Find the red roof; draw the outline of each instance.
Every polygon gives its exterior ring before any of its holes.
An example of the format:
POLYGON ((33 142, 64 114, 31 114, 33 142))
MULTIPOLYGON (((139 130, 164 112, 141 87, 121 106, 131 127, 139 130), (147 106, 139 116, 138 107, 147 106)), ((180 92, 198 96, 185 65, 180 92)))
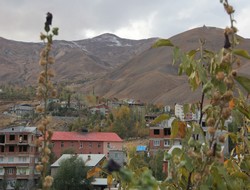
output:
POLYGON ((55 141, 92 141, 96 141, 113 142, 120 142, 124 141, 115 133, 111 132, 90 132, 86 133, 74 132, 68 132, 58 131, 54 131, 53 134, 52 139, 50 140, 55 141))

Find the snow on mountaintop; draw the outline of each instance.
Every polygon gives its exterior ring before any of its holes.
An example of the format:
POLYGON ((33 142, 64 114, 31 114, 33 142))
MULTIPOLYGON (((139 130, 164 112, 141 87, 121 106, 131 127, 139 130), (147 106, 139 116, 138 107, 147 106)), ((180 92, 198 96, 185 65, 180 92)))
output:
POLYGON ((93 41, 103 42, 110 43, 106 46, 132 46, 130 43, 129 45, 127 41, 125 45, 123 41, 123 39, 113 34, 108 33, 104 33, 106 34, 103 34, 99 36, 92 38, 93 41))

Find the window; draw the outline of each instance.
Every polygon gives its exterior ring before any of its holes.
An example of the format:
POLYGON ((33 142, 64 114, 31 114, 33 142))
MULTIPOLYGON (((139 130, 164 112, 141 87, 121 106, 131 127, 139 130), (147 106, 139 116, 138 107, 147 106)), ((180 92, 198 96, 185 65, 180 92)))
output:
POLYGON ((204 121, 202 121, 202 127, 206 127, 206 122, 204 121))
POLYGON ((92 143, 90 141, 89 146, 90 147, 92 147, 92 143))
POLYGON ((14 168, 7 168, 6 171, 7 174, 14 174, 14 168))
POLYGON ((28 146, 24 145, 20 146, 19 147, 19 152, 27 152, 28 146))
POLYGON ((179 140, 175 140, 174 143, 174 145, 181 145, 181 141, 179 140))
POLYGON ((118 153, 115 153, 114 158, 118 158, 119 157, 118 153))
POLYGON ((15 140, 15 135, 10 135, 9 138, 10 142, 11 141, 15 140))
POLYGON ((154 146, 160 146, 160 140, 154 140, 153 143, 154 146))
POLYGON ((4 146, 0 146, 0 151, 3 152, 4 152, 4 146))
POLYGON ((204 130, 203 135, 204 133, 204 137, 206 137, 206 132, 204 130))
POLYGON ((64 142, 62 141, 61 143, 61 147, 64 147, 64 142))
POLYGON ((14 157, 8 157, 8 161, 9 163, 14 162, 14 157))
POLYGON ((0 168, 0 174, 2 175, 4 173, 4 169, 2 168, 0 168))
POLYGON ((164 147, 169 147, 170 145, 170 140, 164 140, 164 147))
POLYGON ((83 142, 80 143, 80 148, 83 148, 83 142))
POLYGON ((26 168, 19 168, 18 170, 20 175, 26 175, 26 168))
POLYGON ((164 135, 167 136, 171 135, 171 128, 164 128, 164 135))
POLYGON ((99 141, 98 146, 99 149, 101 147, 101 143, 99 141))
POLYGON ((107 144, 107 148, 110 148, 111 147, 109 141, 107 144))
POLYGON ((0 135, 0 143, 5 143, 5 135, 0 135))
POLYGON ((28 135, 23 135, 23 140, 26 141, 28 140, 28 135))
POLYGON ((27 157, 19 157, 19 162, 24 163, 28 162, 27 161, 27 157))
POLYGON ((154 129, 154 135, 159 135, 160 134, 160 130, 158 129, 154 129))
POLYGON ((37 158, 35 158, 35 163, 38 163, 39 161, 39 159, 37 158))
POLYGON ((71 147, 74 147, 74 142, 72 141, 71 143, 71 147))
POLYGON ((9 152, 14 152, 14 146, 9 146, 9 152))
POLYGON ((4 160, 4 157, 0 157, 0 162, 1 164, 4 160))

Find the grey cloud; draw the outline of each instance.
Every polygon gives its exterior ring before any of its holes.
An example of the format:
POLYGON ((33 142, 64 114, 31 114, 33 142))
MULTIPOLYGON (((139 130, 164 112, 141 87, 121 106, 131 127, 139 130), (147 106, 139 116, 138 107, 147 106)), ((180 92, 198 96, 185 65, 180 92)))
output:
MULTIPOLYGON (((206 25, 220 27, 224 27, 229 24, 229 19, 219 1, 201 0, 154 0, 90 0, 45 0, 41 1, 23 0, 0 0, 0 21, 1 25, 0 30, 0 36, 11 39, 23 41, 39 41, 39 33, 43 30, 43 26, 45 19, 45 15, 48 11, 52 12, 54 16, 53 21, 53 25, 60 28, 60 32, 59 39, 72 40, 76 40, 86 38, 84 31, 91 30, 98 34, 106 31, 114 33, 122 28, 130 26, 132 22, 142 21, 149 18, 154 13, 148 33, 141 31, 141 38, 152 37, 170 37, 175 34, 188 30, 190 27, 206 25)), ((250 10, 250 0, 244 0, 240 1, 234 0, 229 1, 235 6, 236 12, 235 17, 244 20, 244 24, 239 25, 243 27, 240 31, 250 29, 245 18, 237 17, 241 15, 247 16, 240 13, 243 8, 250 10)))

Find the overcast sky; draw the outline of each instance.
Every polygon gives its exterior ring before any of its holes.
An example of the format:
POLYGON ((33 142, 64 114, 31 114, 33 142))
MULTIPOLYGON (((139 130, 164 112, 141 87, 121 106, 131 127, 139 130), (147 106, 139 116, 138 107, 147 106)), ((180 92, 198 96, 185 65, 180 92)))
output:
MULTIPOLYGON (((113 33, 123 38, 136 39, 141 39, 153 37, 157 37, 168 38, 174 35, 185 31, 189 29, 205 25, 223 28, 229 25, 229 18, 225 12, 220 0, 0 0, 0 36, 9 39, 21 41, 31 41, 35 42, 39 41, 39 34, 43 30, 46 14, 49 10, 53 15, 53 26, 59 27, 59 36, 55 39, 73 40, 77 40, 89 38, 105 33, 113 33)), ((236 11, 234 15, 240 35, 244 37, 250 38, 250 0, 228 0, 234 7, 236 11)))

